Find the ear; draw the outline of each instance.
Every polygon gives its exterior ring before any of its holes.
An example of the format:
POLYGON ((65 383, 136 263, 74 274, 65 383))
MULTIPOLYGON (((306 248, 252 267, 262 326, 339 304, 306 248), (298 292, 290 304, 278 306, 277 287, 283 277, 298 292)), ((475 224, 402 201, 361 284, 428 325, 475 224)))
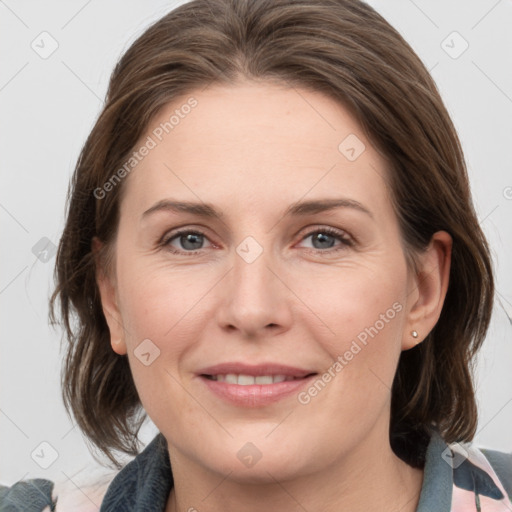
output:
POLYGON ((440 316, 448 288, 451 262, 452 246, 452 238, 446 231, 438 231, 433 235, 428 247, 418 258, 418 273, 409 280, 409 286, 407 302, 409 306, 402 343, 402 350, 408 350, 424 340, 436 324, 440 316), (414 338, 411 334, 412 330, 418 332, 418 337, 414 338))
POLYGON ((118 355, 125 355, 127 351, 121 314, 119 309, 115 283, 113 277, 108 275, 102 265, 100 256, 100 252, 104 244, 95 236, 92 241, 92 251, 94 256, 96 268, 96 280, 100 294, 103 312, 109 328, 112 348, 118 355))

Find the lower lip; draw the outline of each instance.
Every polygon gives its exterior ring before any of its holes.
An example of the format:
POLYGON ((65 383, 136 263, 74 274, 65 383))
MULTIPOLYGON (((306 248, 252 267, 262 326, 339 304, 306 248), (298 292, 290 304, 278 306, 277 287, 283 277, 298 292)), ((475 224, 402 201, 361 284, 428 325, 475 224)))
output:
POLYGON ((212 380, 203 376, 199 376, 200 380, 204 382, 209 389, 218 396, 234 405, 244 407, 261 407, 276 402, 296 393, 303 387, 309 384, 316 375, 298 379, 271 384, 267 384, 241 385, 212 380))

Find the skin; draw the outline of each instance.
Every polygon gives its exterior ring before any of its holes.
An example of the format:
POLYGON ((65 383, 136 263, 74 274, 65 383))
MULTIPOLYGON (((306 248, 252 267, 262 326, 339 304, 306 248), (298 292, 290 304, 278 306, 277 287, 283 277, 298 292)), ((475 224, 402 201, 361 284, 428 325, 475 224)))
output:
POLYGON ((168 499, 166 511, 219 511, 238 510, 323 511, 416 511, 424 472, 411 467, 393 454, 389 442, 391 386, 401 352, 422 341, 437 323, 447 291, 452 241, 446 232, 436 232, 427 250, 419 256, 419 273, 407 269, 398 225, 385 180, 389 172, 387 164, 363 134, 359 125, 344 107, 320 93, 268 83, 241 82, 231 86, 211 86, 168 104, 154 119, 140 143, 192 95, 199 103, 142 161, 125 181, 118 234, 114 247, 115 268, 110 274, 99 268, 97 278, 114 352, 127 356, 143 407, 167 440, 175 485, 168 499), (263 408, 249 409, 230 405, 211 393, 195 374, 200 368, 225 361, 278 362, 324 373, 366 327, 372 326, 396 301, 403 307, 308 404, 300 404, 295 395, 263 408), (372 215, 347 207, 303 216, 283 217, 285 209, 297 201, 341 197, 359 201, 372 215), (142 214, 161 199, 208 202, 225 213, 221 221, 187 213, 162 210, 143 219, 142 214), (355 161, 349 161, 337 148, 349 134, 355 134, 367 147, 355 161), (147 338, 161 351, 149 367, 140 363, 133 351, 147 338), (248 264, 235 250, 250 235, 264 250, 256 260, 248 264), (255 444, 263 457, 249 469, 236 456, 247 442, 255 444), (311 235, 329 226, 355 242, 346 246, 335 236, 320 243, 311 235), (205 233, 192 245, 172 235, 178 226, 205 233), (160 239, 168 233, 169 246, 159 246, 160 239), (410 335, 413 329, 419 333, 417 340, 410 335))

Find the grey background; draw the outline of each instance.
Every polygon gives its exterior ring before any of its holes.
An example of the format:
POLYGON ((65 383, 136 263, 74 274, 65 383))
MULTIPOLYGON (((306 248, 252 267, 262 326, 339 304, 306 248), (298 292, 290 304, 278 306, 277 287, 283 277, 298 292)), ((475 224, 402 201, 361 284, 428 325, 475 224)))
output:
MULTIPOLYGON (((55 259, 52 249, 57 243, 63 226, 65 199, 69 180, 80 149, 100 111, 110 74, 117 59, 146 27, 181 2, 156 1, 28 1, 0 0, 0 41, 2 61, 0 68, 0 163, 1 180, 0 197, 1 246, 0 301, 1 326, 0 483, 10 485, 22 478, 48 478, 80 489, 90 502, 99 505, 99 500, 87 496, 86 485, 106 473, 106 482, 112 475, 94 461, 79 430, 66 415, 60 396, 60 332, 51 330, 46 320, 55 259), (52 38, 59 44, 55 52, 43 59, 30 45, 39 45, 39 52, 51 50, 52 38), (50 443, 58 457, 46 470, 41 466, 52 462, 53 450, 41 442, 50 443), (44 30, 52 36, 39 36, 44 30)), ((492 249, 497 275, 497 297, 493 319, 477 368, 477 394, 480 414, 476 445, 512 452, 512 242, 511 238, 512 198, 512 61, 512 2, 504 0, 466 1, 374 0, 369 2, 404 36, 431 71, 459 133, 466 156, 477 212, 492 249), (470 46, 459 56, 465 42, 452 32, 457 31, 470 46)), ((157 430, 150 422, 140 435, 143 442, 149 441, 157 430)))

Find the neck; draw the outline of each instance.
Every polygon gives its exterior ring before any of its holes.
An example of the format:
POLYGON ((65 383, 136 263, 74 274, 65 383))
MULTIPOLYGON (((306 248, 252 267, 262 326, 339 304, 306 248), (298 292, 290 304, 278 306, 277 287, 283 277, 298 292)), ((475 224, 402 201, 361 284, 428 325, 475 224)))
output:
POLYGON ((171 491, 167 504, 166 512, 189 512, 203 510, 218 512, 241 510, 249 512, 259 512, 266 509, 284 512, 301 512, 309 510, 365 512, 372 510, 383 512, 416 512, 423 481, 423 470, 413 468, 401 460, 391 451, 387 431, 385 437, 369 434, 361 444, 338 460, 335 465, 323 468, 321 472, 299 475, 292 480, 280 481, 269 474, 267 483, 250 484, 207 471, 190 463, 180 453, 170 450, 175 485, 171 491))

